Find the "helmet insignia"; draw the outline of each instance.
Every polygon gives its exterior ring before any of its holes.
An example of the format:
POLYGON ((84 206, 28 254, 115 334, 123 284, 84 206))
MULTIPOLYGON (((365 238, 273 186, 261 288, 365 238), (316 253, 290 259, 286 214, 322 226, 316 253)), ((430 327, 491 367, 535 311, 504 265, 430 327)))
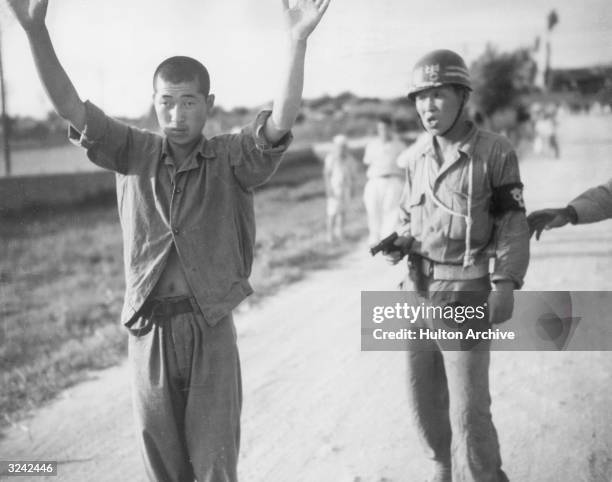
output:
POLYGON ((439 79, 440 68, 440 64, 432 64, 428 65, 423 65, 423 79, 427 82, 437 82, 439 79))

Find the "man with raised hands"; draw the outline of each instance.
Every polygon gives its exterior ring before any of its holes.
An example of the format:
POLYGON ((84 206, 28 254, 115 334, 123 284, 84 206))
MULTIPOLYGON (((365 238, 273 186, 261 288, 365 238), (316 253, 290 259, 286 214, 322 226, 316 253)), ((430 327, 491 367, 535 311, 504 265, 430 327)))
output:
POLYGON ((48 0, 7 0, 28 37, 38 74, 58 114, 70 123, 69 137, 87 150, 90 161, 116 173, 118 204, 123 237, 126 287, 121 319, 129 331, 129 359, 132 378, 134 413, 146 471, 150 480, 215 482, 236 481, 240 434, 241 390, 240 368, 232 311, 252 290, 248 280, 251 270, 255 230, 252 189, 271 178, 292 139, 291 131, 301 102, 306 43, 331 1, 325 0, 282 0, 289 50, 272 110, 260 112, 252 124, 237 133, 207 139, 201 134, 214 103, 207 69, 194 58, 179 56, 163 60, 153 75, 153 101, 162 134, 137 129, 109 117, 91 102, 82 101, 56 55, 45 22, 48 0))

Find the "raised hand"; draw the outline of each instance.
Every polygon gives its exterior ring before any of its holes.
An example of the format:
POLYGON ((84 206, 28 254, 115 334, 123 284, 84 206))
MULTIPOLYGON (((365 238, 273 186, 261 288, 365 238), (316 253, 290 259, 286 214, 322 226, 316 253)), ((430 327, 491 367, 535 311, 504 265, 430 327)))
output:
POLYGON ((550 229, 564 226, 572 220, 567 208, 558 208, 556 209, 547 209, 535 211, 528 216, 527 219, 529 225, 530 237, 535 233, 536 234, 536 238, 538 241, 544 229, 550 229))
POLYGON ((19 22, 26 31, 39 27, 44 25, 47 10, 48 0, 7 0, 10 7, 13 11, 19 22))
POLYGON ((23 27, 28 38, 34 61, 41 80, 57 113, 63 118, 67 120, 81 132, 85 126, 86 120, 85 107, 71 81, 62 66, 55 52, 48 30, 45 25, 45 19, 47 10, 48 0, 7 0, 9 5, 19 22, 23 27))
POLYGON ((298 40, 306 40, 318 24, 329 5, 330 0, 293 0, 293 3, 288 0, 282 0, 286 20, 289 31, 293 39, 298 40), (291 2, 294 6, 289 6, 291 2))

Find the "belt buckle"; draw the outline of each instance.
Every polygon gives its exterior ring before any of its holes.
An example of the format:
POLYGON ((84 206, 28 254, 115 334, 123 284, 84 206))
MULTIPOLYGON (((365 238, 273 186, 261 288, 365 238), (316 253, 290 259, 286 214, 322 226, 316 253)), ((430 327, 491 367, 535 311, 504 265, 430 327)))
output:
POLYGON ((179 296, 164 300, 160 300, 159 306, 161 309, 162 315, 168 317, 191 312, 195 312, 194 305, 194 300, 192 300, 192 297, 186 296, 179 296))
POLYGON ((434 264, 431 260, 424 258, 423 259, 423 271, 424 275, 428 277, 432 277, 434 273, 434 264))
POLYGON ((153 313, 158 304, 157 300, 146 300, 142 305, 138 313, 141 316, 150 317, 153 313))
POLYGON ((156 317, 154 316, 168 317, 183 313, 192 312, 197 313, 196 307, 197 303, 193 297, 185 296, 179 296, 181 297, 171 298, 154 299, 147 301, 142 311, 146 316, 156 317))
POLYGON ((168 311, 168 303, 162 300, 158 299, 154 299, 151 301, 150 312, 151 316, 153 317, 157 315, 160 316, 166 316, 166 312, 168 311))
POLYGON ((150 305, 148 309, 151 317, 159 316, 164 317, 170 316, 172 314, 175 301, 170 299, 155 299, 155 298, 150 301, 150 305))

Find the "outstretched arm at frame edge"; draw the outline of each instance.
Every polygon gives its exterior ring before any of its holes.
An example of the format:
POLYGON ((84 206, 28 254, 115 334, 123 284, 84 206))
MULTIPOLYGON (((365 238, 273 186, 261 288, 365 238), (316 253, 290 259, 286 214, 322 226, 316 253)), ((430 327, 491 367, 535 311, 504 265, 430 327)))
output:
POLYGON ((81 132, 85 126, 85 107, 71 81, 57 58, 45 21, 48 4, 48 0, 7 0, 10 6, 27 35, 36 67, 43 85, 57 113, 81 132))
POLYGON ((282 76, 281 84, 273 104, 272 114, 266 124, 264 132, 268 141, 273 144, 278 143, 293 126, 299 110, 302 97, 304 74, 304 66, 307 40, 318 24, 329 5, 330 0, 296 0, 291 8, 288 0, 282 0, 284 13, 286 21, 288 34, 290 38, 288 58, 285 65, 285 70, 282 76))

